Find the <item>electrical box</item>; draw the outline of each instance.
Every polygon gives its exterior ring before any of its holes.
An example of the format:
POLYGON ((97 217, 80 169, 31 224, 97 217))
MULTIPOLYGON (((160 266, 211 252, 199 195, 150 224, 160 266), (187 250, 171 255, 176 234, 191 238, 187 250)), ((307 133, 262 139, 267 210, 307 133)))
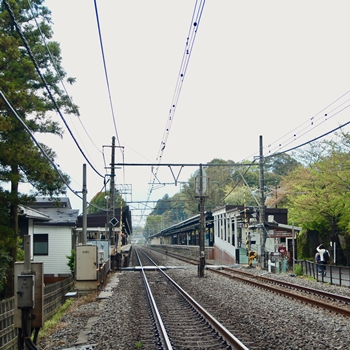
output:
POLYGON ((34 275, 18 275, 17 278, 17 292, 16 290, 17 296, 17 307, 20 309, 30 309, 34 308, 34 275))
MULTIPOLYGON (((43 276, 44 269, 43 262, 31 262, 31 273, 34 277, 34 307, 31 311, 31 328, 41 328, 44 324, 44 280, 43 276)), ((14 328, 22 328, 22 310, 19 308, 18 303, 22 303, 16 293, 19 289, 18 282, 19 284, 19 279, 16 277, 14 280, 14 289, 15 293, 14 308, 14 328)), ((15 262, 14 271, 14 276, 29 276, 24 274, 24 262, 15 262)))
POLYGON ((102 265, 105 261, 105 252, 103 250, 99 250, 98 252, 99 258, 99 265, 102 265))
POLYGON ((97 280, 98 256, 98 247, 95 245, 80 245, 76 247, 76 281, 92 281, 97 280))

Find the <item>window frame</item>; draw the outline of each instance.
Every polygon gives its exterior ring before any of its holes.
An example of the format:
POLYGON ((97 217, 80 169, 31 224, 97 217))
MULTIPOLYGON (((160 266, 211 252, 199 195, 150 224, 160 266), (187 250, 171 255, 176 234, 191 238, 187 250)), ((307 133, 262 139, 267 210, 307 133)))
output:
POLYGON ((38 234, 33 234, 33 255, 36 256, 48 256, 49 254, 49 234, 47 233, 42 233, 38 234), (41 243, 40 247, 37 247, 38 242, 39 243, 41 243), (42 252, 45 250, 45 242, 46 244, 46 252, 42 252))

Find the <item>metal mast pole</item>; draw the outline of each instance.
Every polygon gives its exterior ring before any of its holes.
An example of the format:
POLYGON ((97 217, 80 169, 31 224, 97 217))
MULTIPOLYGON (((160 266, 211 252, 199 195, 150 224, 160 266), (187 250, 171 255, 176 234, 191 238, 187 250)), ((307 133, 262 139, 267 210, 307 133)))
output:
POLYGON ((205 247, 204 240, 205 226, 204 209, 205 197, 203 191, 203 177, 202 164, 200 164, 200 171, 199 175, 200 181, 200 194, 199 199, 200 197, 200 238, 200 264, 199 277, 204 277, 205 261, 205 247))
POLYGON ((82 240, 82 244, 85 245, 86 245, 87 241, 87 194, 86 175, 86 164, 83 164, 83 187, 82 191, 83 197, 83 221, 82 240))
POLYGON ((260 134, 259 144, 260 150, 259 155, 260 175, 260 200, 259 217, 259 221, 261 229, 261 238, 262 236, 261 245, 261 267, 265 269, 265 245, 267 236, 266 234, 266 230, 264 226, 265 218, 265 209, 264 188, 264 165, 263 148, 263 144, 262 137, 260 134))
POLYGON ((116 244, 115 239, 115 237, 113 233, 113 226, 112 219, 114 218, 115 208, 115 138, 113 135, 112 140, 111 161, 111 171, 110 192, 110 199, 109 197, 110 202, 110 206, 109 219, 110 219, 109 224, 109 235, 111 242, 111 244, 116 244))
POLYGON ((109 233, 111 245, 115 245, 115 268, 119 270, 120 260, 120 254, 118 250, 119 243, 118 236, 113 228, 117 223, 115 216, 115 160, 115 138, 113 135, 112 139, 111 162, 111 170, 110 193, 110 214, 109 229, 109 233))

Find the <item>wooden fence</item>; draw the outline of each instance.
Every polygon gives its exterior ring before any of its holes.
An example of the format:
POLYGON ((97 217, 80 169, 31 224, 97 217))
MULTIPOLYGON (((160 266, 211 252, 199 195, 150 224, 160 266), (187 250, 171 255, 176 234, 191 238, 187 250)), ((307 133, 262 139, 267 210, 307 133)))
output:
MULTIPOLYGON (((17 339, 17 330, 14 326, 14 309, 15 297, 0 301, 0 350, 18 350, 17 339)), ((74 281, 73 276, 59 282, 44 287, 44 321, 48 320, 58 309, 65 301, 65 294, 72 289, 74 285, 74 281)))

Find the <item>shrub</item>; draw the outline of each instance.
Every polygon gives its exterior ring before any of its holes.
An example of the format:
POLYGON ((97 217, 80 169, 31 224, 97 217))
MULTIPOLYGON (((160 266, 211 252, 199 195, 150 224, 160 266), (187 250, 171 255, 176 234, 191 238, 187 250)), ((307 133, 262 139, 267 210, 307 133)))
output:
POLYGON ((75 250, 72 249, 71 251, 71 255, 70 256, 66 256, 67 260, 68 258, 68 262, 67 264, 69 267, 72 274, 74 273, 75 267, 75 250))
POLYGON ((295 275, 298 276, 302 276, 303 274, 302 265, 300 264, 296 264, 294 270, 295 275))

